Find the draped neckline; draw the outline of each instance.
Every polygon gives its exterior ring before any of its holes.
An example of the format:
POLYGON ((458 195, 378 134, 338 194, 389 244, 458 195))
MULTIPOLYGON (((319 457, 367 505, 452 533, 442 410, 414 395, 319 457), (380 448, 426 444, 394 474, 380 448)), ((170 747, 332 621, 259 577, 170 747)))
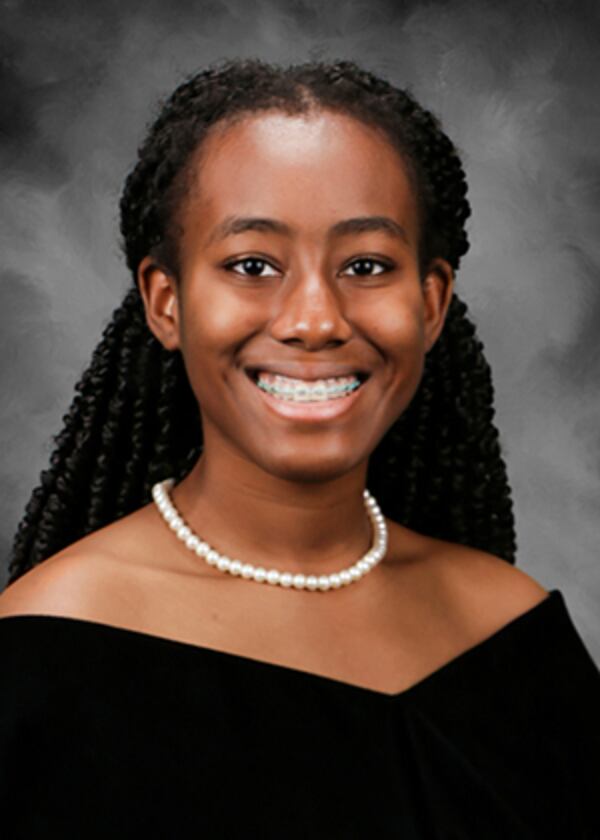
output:
POLYGON ((343 689, 358 695, 376 697, 389 701, 399 701, 432 686, 445 675, 463 666, 474 657, 481 655, 492 646, 547 611, 565 603, 560 590, 552 588, 547 596, 532 607, 509 621, 489 635, 450 659, 408 687, 394 692, 388 692, 351 682, 325 674, 309 671, 295 666, 264 660, 247 655, 121 626, 91 619, 42 613, 23 613, 0 617, 0 630, 3 623, 24 623, 28 625, 39 623, 61 624, 66 626, 81 627, 136 644, 161 647, 166 651, 171 650, 183 655, 212 657, 271 673, 285 674, 290 678, 343 689))

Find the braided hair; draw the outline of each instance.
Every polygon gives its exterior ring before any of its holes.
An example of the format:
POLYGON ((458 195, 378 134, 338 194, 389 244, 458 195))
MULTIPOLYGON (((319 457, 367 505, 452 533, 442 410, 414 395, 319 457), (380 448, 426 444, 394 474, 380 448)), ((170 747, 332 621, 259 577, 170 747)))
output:
MULTIPOLYGON (((419 105, 411 95, 349 61, 311 62, 283 67, 254 59, 221 61, 186 79, 166 100, 140 148, 136 165, 127 178, 120 203, 123 250, 135 282, 111 317, 87 368, 75 386, 76 393, 54 442, 49 468, 43 471, 16 532, 9 568, 9 584, 41 561, 88 534, 150 502, 152 484, 169 475, 180 481, 191 469, 203 450, 200 410, 186 374, 180 350, 167 351, 148 328, 136 277, 139 262, 147 255, 155 256, 178 277, 176 213, 188 184, 194 156, 211 128, 270 108, 297 115, 318 108, 349 115, 380 131, 402 156, 417 197, 420 219, 419 263, 422 275, 432 257, 442 257, 456 270, 469 245, 464 225, 470 214, 465 176, 458 154, 435 117, 419 105)), ((386 516, 420 533, 485 550, 514 564, 516 545, 513 505, 494 415, 491 371, 464 302, 453 292, 442 333, 426 356, 422 380, 409 406, 388 430, 369 459, 367 482, 386 516)))

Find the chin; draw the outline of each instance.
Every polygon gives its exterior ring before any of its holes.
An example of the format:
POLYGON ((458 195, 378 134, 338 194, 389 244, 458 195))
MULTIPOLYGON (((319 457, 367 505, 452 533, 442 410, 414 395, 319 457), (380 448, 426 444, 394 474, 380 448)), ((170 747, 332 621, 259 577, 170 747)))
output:
POLYGON ((295 457, 285 458, 271 458, 267 464, 263 461, 260 465, 265 471, 283 480, 301 483, 307 483, 331 481, 340 477, 357 467, 367 456, 356 459, 352 459, 347 456, 329 456, 323 455, 317 456, 313 452, 311 458, 304 453, 300 455, 296 453, 295 457))

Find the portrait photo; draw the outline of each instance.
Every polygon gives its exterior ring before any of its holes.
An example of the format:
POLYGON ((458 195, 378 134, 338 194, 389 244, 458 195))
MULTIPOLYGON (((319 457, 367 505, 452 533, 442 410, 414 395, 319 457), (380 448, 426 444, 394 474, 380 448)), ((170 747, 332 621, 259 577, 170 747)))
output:
POLYGON ((384 0, 201 0, 85 3, 6 0, 0 11, 2 132, 2 248, 0 289, 3 471, 0 583, 0 835, 8 839, 158 837, 522 840, 600 837, 600 454, 600 278, 599 269, 600 7, 596 3, 384 0))

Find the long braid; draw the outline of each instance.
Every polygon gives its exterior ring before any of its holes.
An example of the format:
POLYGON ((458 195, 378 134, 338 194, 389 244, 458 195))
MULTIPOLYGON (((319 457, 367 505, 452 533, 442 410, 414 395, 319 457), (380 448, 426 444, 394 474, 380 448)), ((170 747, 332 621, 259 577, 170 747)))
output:
POLYGON ((147 375, 148 371, 158 371, 161 362, 158 343, 149 336, 140 345, 136 356, 134 374, 139 390, 134 396, 131 412, 129 455, 125 460, 123 466, 123 473, 117 493, 115 503, 116 516, 120 519, 141 497, 141 493, 146 475, 146 467, 150 454, 150 445, 156 433, 151 424, 152 415, 148 417, 148 406, 157 402, 159 375, 147 375))
MULTIPOLYGON (((460 158, 434 116, 422 108, 411 95, 348 61, 316 62, 281 68, 256 60, 238 60, 215 65, 184 81, 164 104, 138 153, 138 163, 127 178, 120 205, 124 253, 134 277, 141 259, 149 253, 160 258, 178 279, 175 215, 196 153, 211 127, 222 121, 272 108, 296 114, 322 107, 348 114, 382 131, 403 157, 418 200, 421 221, 420 262, 423 272, 432 257, 443 257, 456 270, 469 247, 464 223, 470 215, 465 177, 460 158)), ((43 471, 17 530, 10 565, 10 582, 58 550, 148 502, 152 484, 168 475, 183 479, 202 451, 200 413, 179 351, 167 352, 148 329, 137 284, 128 292, 105 329, 90 364, 75 387, 77 393, 56 437, 49 469, 43 471)), ((514 564, 516 548, 511 492, 494 418, 492 375, 464 303, 454 293, 442 333, 426 357, 423 377, 411 404, 384 437, 369 460, 368 481, 387 516, 422 533, 484 549, 514 564)))
POLYGON ((115 516, 114 497, 104 492, 108 479, 112 480, 113 486, 121 484, 122 476, 118 472, 127 460, 130 441, 126 433, 131 424, 132 412, 131 385, 133 384, 135 359, 139 348, 141 335, 141 324, 135 314, 133 297, 129 294, 124 304, 125 310, 131 313, 128 328, 124 333, 120 349, 119 363, 113 389, 103 408, 96 413, 97 428, 99 435, 100 452, 94 462, 89 482, 90 492, 87 504, 87 526, 91 530, 96 530, 110 518, 115 516))

